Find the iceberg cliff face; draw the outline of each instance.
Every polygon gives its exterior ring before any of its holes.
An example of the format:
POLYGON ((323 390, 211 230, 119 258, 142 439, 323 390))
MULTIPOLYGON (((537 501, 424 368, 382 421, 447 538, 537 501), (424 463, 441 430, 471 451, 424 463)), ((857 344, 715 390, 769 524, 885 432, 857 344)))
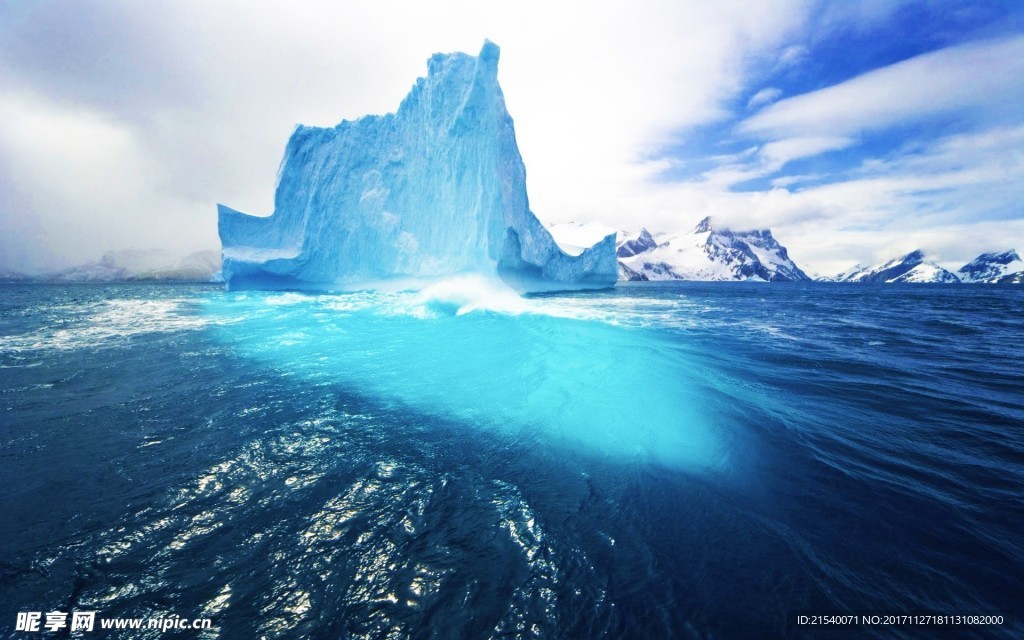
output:
POLYGON ((397 277, 434 277, 466 272, 496 273, 520 291, 613 287, 617 274, 614 235, 573 256, 561 250, 529 208, 525 184, 525 170, 497 79, 498 47, 487 41, 477 58, 465 54, 435 55, 429 60, 427 77, 419 79, 396 113, 343 122, 333 129, 299 126, 289 141, 281 168, 272 217, 253 217, 219 204, 219 231, 223 247, 223 274, 229 288, 332 288, 397 277))

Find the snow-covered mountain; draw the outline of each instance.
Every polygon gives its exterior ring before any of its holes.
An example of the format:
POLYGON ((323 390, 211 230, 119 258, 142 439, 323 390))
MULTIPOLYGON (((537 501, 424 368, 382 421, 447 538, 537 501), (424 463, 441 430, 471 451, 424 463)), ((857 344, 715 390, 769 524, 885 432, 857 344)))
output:
POLYGON ((137 250, 108 251, 97 261, 74 266, 60 271, 48 274, 47 279, 56 281, 79 282, 127 280, 131 275, 151 270, 173 262, 173 258, 170 253, 161 249, 137 250))
POLYGON ((33 280, 32 276, 21 272, 13 271, 0 271, 0 283, 13 283, 28 282, 33 280))
POLYGON ((658 244, 647 229, 643 228, 640 232, 632 234, 624 232, 619 236, 617 243, 617 255, 620 259, 628 258, 652 249, 656 248, 658 244))
POLYGON ((40 276, 40 280, 63 282, 98 282, 153 281, 206 282, 215 280, 220 268, 220 252, 210 250, 197 252, 178 259, 164 249, 145 250, 108 251, 99 261, 84 264, 40 276))
POLYGON ((213 250, 208 250, 190 254, 173 263, 134 274, 128 279, 138 281, 220 281, 221 257, 220 252, 213 250))
POLYGON ((964 282, 981 282, 985 283, 1012 282, 1020 283, 1024 277, 1024 262, 1016 251, 1011 249, 1000 253, 995 252, 982 254, 975 259, 959 269, 955 274, 964 282))
POLYGON ((879 265, 864 267, 858 266, 837 276, 833 281, 840 282, 869 283, 957 283, 961 280, 953 273, 930 261, 926 261, 923 253, 919 249, 912 252, 879 265))
POLYGON ((786 248, 777 242, 769 230, 736 231, 714 226, 710 217, 705 217, 691 232, 680 234, 652 234, 644 228, 638 233, 621 235, 617 247, 621 280, 690 280, 723 281, 754 280, 765 281, 805 281, 810 279, 789 257, 786 248))

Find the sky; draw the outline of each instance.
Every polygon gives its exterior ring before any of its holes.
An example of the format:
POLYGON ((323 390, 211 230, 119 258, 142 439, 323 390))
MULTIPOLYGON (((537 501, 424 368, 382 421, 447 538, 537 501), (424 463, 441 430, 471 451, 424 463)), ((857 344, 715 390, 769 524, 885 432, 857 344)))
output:
POLYGON ((271 214, 276 175, 287 139, 296 124, 331 126, 344 119, 394 111, 434 52, 478 52, 486 37, 502 47, 499 76, 524 160, 531 208, 545 222, 596 221, 621 230, 689 231, 704 215, 735 229, 770 228, 800 267, 823 276, 919 249, 944 266, 956 268, 983 252, 1024 247, 1024 2, 1007 1, 789 0, 582 2, 266 2, 180 0, 175 3, 0 1, 0 271, 41 271, 96 260, 107 250, 161 247, 177 254, 217 247, 216 202, 257 215, 271 214))

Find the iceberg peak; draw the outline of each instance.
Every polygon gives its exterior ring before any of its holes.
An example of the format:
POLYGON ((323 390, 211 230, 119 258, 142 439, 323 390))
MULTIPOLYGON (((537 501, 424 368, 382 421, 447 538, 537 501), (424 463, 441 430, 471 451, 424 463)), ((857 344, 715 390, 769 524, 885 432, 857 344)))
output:
POLYGON ((287 145, 276 191, 273 215, 255 218, 219 204, 219 230, 223 248, 224 278, 230 288, 330 289, 355 287, 390 278, 433 278, 463 273, 496 273, 519 292, 612 287, 617 275, 614 235, 573 255, 562 250, 529 208, 523 164, 497 76, 498 46, 486 40, 477 58, 463 53, 436 54, 429 59, 427 76, 418 80, 395 113, 342 122, 334 128, 298 126, 287 145))
POLYGON ((491 62, 495 65, 495 69, 500 56, 500 47, 496 44, 488 39, 485 39, 478 57, 481 61, 491 62))

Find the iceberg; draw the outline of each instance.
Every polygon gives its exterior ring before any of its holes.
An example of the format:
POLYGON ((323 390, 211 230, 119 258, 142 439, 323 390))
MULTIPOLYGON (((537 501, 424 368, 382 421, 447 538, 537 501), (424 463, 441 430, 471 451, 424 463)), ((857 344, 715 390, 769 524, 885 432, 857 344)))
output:
POLYGON ((273 214, 267 217, 252 216, 218 204, 224 280, 231 289, 353 289, 383 280, 430 279, 456 274, 495 274, 519 292, 613 287, 618 276, 614 233, 577 253, 563 251, 529 208, 525 182, 526 174, 497 77, 499 48, 487 40, 477 58, 463 53, 436 54, 429 59, 427 77, 418 79, 395 113, 342 122, 334 128, 298 126, 288 142, 278 178, 273 214))

